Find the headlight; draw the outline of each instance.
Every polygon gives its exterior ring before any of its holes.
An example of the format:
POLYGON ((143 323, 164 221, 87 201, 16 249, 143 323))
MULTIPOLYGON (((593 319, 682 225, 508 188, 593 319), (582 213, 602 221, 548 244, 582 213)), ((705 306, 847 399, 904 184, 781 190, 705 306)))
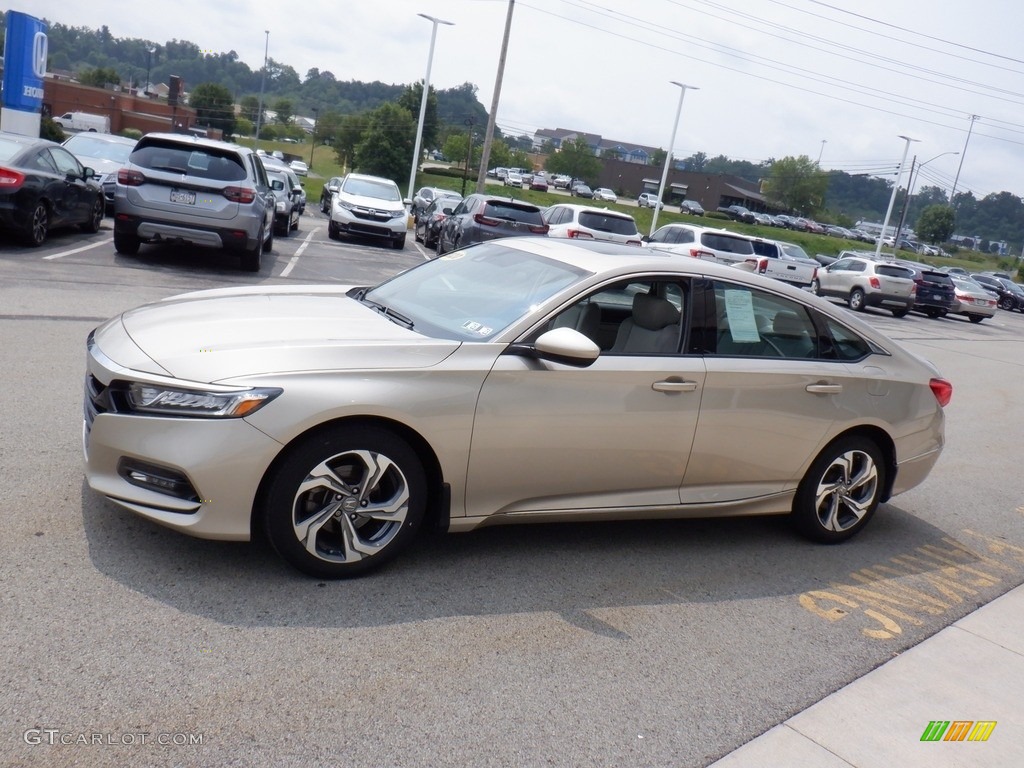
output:
POLYGON ((281 394, 282 390, 277 388, 255 388, 229 392, 210 392, 173 388, 155 384, 132 383, 128 388, 128 401, 133 411, 179 416, 215 418, 240 418, 251 414, 281 394))
POLYGON ((393 211, 389 213, 392 219, 404 218, 406 215, 404 209, 403 210, 393 211))
POLYGON ((282 213, 286 212, 287 208, 285 201, 280 201, 276 203, 276 208, 278 212, 282 213))
POLYGON ((354 206, 350 203, 341 199, 339 196, 334 199, 334 205, 343 208, 347 210, 351 210, 354 206))

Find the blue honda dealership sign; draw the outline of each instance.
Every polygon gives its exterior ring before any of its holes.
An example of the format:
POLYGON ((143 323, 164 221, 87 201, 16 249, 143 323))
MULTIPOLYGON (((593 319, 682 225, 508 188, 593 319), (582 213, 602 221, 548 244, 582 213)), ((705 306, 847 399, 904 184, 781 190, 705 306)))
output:
POLYGON ((6 11, 6 35, 5 42, 2 104, 4 108, 39 114, 41 110, 44 92, 43 82, 46 72, 48 42, 45 23, 39 19, 17 11, 6 11))

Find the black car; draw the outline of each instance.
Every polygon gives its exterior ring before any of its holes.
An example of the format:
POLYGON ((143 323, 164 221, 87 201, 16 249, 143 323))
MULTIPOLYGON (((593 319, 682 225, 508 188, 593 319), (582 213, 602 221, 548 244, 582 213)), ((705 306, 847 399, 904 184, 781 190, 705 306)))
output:
POLYGON ((927 265, 908 261, 894 262, 914 272, 914 279, 916 286, 916 295, 912 311, 921 312, 934 319, 942 317, 955 308, 956 304, 955 287, 950 276, 927 265))
POLYGON ((267 175, 275 197, 275 234, 286 237, 290 232, 298 229, 302 211, 301 206, 302 187, 293 184, 293 177, 281 170, 272 168, 267 170, 267 175))
POLYGON ((422 187, 416 193, 412 200, 411 213, 414 219, 426 210, 429 205, 438 197, 453 197, 459 200, 463 197, 459 193, 450 190, 434 187, 422 187))
POLYGON ((3 132, 0 136, 0 228, 13 231, 26 245, 37 247, 44 243, 51 228, 77 225, 87 232, 95 233, 99 230, 105 211, 105 202, 102 189, 92 168, 84 167, 74 155, 56 142, 3 132))
POLYGON ((755 214, 743 206, 737 205, 726 206, 718 207, 717 211, 724 214, 733 220, 748 223, 756 223, 755 214))
POLYGON ((525 236, 547 236, 548 226, 543 220, 540 207, 527 202, 478 193, 467 196, 442 223, 438 234, 436 247, 438 255, 472 244, 504 237, 525 236))
POLYGON ((320 207, 322 212, 329 215, 331 206, 331 200, 334 193, 339 190, 344 177, 331 177, 324 185, 321 193, 320 202, 320 207))
POLYGON ((593 198, 593 191, 587 184, 581 183, 571 185, 570 194, 572 196, 591 199, 593 198))
POLYGON ((426 209, 415 217, 414 224, 414 239, 428 248, 436 248, 439 234, 442 223, 461 201, 461 197, 454 197, 441 196, 435 198, 426 209))
POLYGON ((1008 311, 1016 310, 1024 312, 1024 289, 1009 279, 993 273, 974 273, 969 276, 985 288, 990 290, 998 296, 998 307, 1008 311))

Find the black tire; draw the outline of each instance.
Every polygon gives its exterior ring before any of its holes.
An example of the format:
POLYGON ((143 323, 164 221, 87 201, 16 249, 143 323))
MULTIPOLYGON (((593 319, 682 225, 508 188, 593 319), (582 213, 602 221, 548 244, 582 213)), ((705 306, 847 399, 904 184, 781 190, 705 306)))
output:
POLYGON ((418 226, 414 226, 414 242, 425 242, 423 238, 421 238, 419 234, 419 230, 418 226))
POLYGON ((443 241, 443 237, 442 233, 439 233, 435 245, 436 256, 439 257, 444 254, 443 246, 442 245, 443 241))
POLYGON ((865 527, 877 508, 886 480, 886 471, 881 452, 874 442, 862 436, 848 436, 835 441, 825 448, 812 464, 798 487, 792 507, 792 520, 798 531, 807 538, 823 543, 838 543, 851 537, 865 527))
POLYGON ((264 247, 264 243, 266 236, 265 225, 261 225, 257 238, 255 246, 251 249, 247 249, 242 253, 240 261, 241 269, 250 272, 258 272, 262 265, 262 258, 264 247))
POLYGON ((940 309, 936 308, 925 308, 925 315, 932 319, 937 319, 943 316, 944 312, 940 309))
POLYGON ((290 225, 289 230, 292 231, 296 231, 299 229, 301 214, 304 212, 300 209, 294 220, 290 225))
POLYGON ((393 433, 377 426, 359 425, 318 432, 295 446, 275 469, 262 503, 262 522, 270 544, 292 567, 317 578, 342 578, 363 574, 384 564, 409 545, 419 531, 426 509, 427 487, 425 472, 413 448, 393 433), (372 481, 372 488, 366 488, 363 481, 372 481))
POLYGON ((999 299, 998 306, 1001 309, 1007 310, 1011 310, 1015 309, 1015 301, 1010 297, 1003 297, 999 299))
POLYGON ((80 228, 87 233, 95 233, 99 231, 105 214, 106 204, 104 197, 100 194, 94 203, 89 220, 80 225, 80 228))
POLYGON ((335 240, 339 239, 339 233, 337 228, 333 221, 330 221, 328 225, 328 235, 329 239, 335 240))
POLYGON ((848 299, 848 304, 849 308, 855 311, 865 311, 866 308, 862 289, 858 288, 854 288, 850 293, 848 299))
POLYGON ((274 233, 272 226, 265 241, 264 248, 263 247, 264 253, 268 253, 272 252, 274 244, 274 233))
POLYGON ((977 324, 982 322, 986 317, 982 315, 968 315, 968 318, 971 323, 977 324))
POLYGON ((135 255, 139 252, 140 246, 140 241, 138 237, 132 234, 125 232, 120 232, 115 228, 114 235, 114 246, 117 253, 124 255, 135 255))
POLYGON ((898 318, 902 318, 906 317, 909 313, 909 309, 903 308, 905 309, 895 309, 891 310, 893 317, 898 318))
POLYGON ((49 231, 49 209, 47 205, 44 201, 38 201, 30 214, 23 236, 24 242, 31 247, 40 247, 45 241, 49 231))
POLYGON ((811 291, 814 295, 821 296, 821 289, 819 280, 816 278, 811 281, 811 291))
POLYGON ((406 235, 402 235, 400 239, 393 240, 391 244, 393 249, 400 250, 404 249, 406 242, 406 235))

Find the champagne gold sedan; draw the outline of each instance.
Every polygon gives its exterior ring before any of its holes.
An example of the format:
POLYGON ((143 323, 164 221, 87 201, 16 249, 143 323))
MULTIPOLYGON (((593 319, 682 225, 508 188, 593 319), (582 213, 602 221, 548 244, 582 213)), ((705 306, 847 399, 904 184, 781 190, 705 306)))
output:
POLYGON ((627 246, 521 237, 482 243, 424 263, 377 286, 252 286, 195 292, 130 310, 94 330, 88 338, 84 438, 87 483, 108 500, 160 524, 202 538, 245 540, 261 529, 285 560, 308 574, 327 579, 362 573, 392 559, 426 526, 459 532, 499 523, 783 514, 808 538, 832 544, 862 530, 882 502, 925 481, 943 447, 943 410, 952 388, 934 368, 841 308, 782 283, 723 266, 627 246))

